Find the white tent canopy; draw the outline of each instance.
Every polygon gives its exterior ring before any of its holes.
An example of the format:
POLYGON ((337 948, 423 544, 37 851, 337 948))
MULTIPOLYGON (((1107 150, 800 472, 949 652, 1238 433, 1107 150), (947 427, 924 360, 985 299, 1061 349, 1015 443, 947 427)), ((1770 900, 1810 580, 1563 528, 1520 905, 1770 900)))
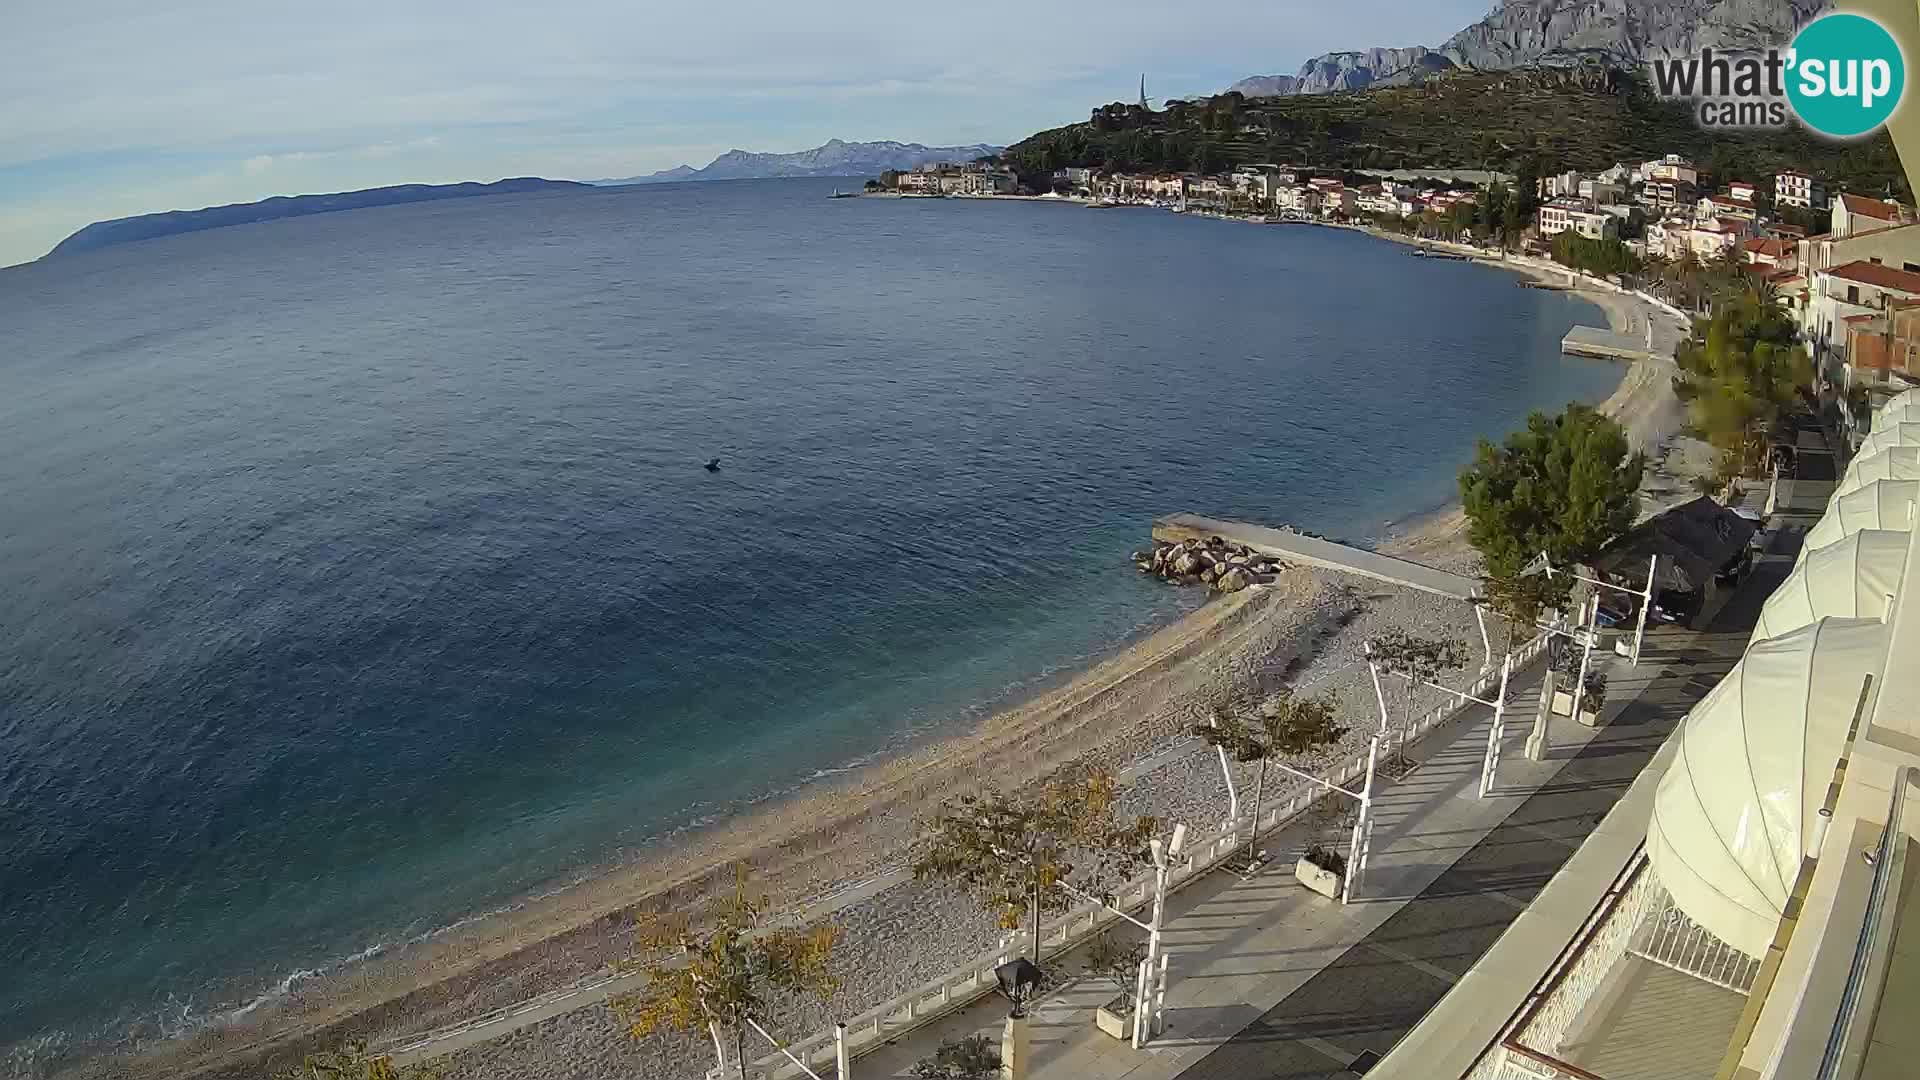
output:
MULTIPOLYGON (((1854 457, 1834 490, 1830 502, 1875 480, 1889 479, 1898 480, 1920 480, 1920 445, 1890 447, 1868 456, 1854 457)), ((1920 411, 1920 400, 1915 407, 1920 411)))
POLYGON ((1803 561, 1813 552, 1829 546, 1863 529, 1884 529, 1905 532, 1911 531, 1914 505, 1920 498, 1920 480, 1877 480, 1834 500, 1820 520, 1806 534, 1799 559, 1803 561))
POLYGON ((1907 532, 1865 529, 1805 557, 1765 602, 1750 640, 1755 643, 1784 635, 1827 617, 1883 619, 1901 586, 1911 537, 1907 532))
POLYGON ((1892 446, 1920 445, 1920 421, 1879 425, 1868 435, 1857 452, 1855 457, 1867 457, 1892 446))
POLYGON ((1889 422, 1897 421, 1899 412, 1920 405, 1920 389, 1909 389, 1891 397, 1874 412, 1877 427, 1883 417, 1889 422))
POLYGON ((1804 856, 1818 849, 1817 819, 1868 674, 1880 675, 1885 657, 1886 628, 1877 620, 1825 619, 1786 635, 1753 645, 1732 671, 1685 719, 1676 756, 1657 789, 1646 845, 1657 878, 1688 917, 1724 942, 1755 958, 1763 955, 1773 937, 1804 856))
POLYGON ((1915 396, 1908 392, 1888 401, 1873 413, 1871 428, 1875 430, 1897 423, 1908 422, 1920 422, 1920 396, 1915 396))

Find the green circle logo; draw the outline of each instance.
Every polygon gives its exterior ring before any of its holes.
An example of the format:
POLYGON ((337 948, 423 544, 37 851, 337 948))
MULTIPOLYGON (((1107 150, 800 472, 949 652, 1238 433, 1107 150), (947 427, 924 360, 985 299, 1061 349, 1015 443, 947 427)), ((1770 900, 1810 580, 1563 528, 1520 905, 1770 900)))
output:
POLYGON ((1899 45, 1887 30, 1872 19, 1857 14, 1830 14, 1805 25, 1795 38, 1788 56, 1787 96, 1796 115, 1813 131, 1840 139, 1864 135, 1882 127, 1900 103, 1904 89, 1904 59, 1899 45))

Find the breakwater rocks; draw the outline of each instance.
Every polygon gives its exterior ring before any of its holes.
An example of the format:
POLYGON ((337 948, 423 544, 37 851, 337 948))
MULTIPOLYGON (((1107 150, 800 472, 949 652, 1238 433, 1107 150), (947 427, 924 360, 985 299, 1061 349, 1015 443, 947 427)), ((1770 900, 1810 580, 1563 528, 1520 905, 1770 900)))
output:
POLYGON ((1172 543, 1157 540, 1151 550, 1133 552, 1131 557, 1139 572, 1157 576, 1171 583, 1184 585, 1201 584, 1223 593, 1235 592, 1253 585, 1271 582, 1276 575, 1290 568, 1287 564, 1242 545, 1232 544, 1216 536, 1202 540, 1196 539, 1172 543))

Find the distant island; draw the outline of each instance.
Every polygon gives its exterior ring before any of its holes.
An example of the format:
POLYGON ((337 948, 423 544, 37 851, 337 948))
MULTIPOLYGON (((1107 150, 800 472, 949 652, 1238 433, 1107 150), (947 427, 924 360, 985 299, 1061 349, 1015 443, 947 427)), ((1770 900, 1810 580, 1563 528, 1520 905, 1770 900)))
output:
POLYGON ((790 154, 758 153, 735 149, 719 156, 703 168, 682 165, 648 175, 595 181, 599 185, 611 186, 684 181, 802 177, 866 177, 889 171, 907 171, 928 162, 965 161, 998 155, 1006 148, 985 144, 939 147, 891 141, 854 142, 832 139, 818 147, 790 154))
POLYGON ((255 202, 147 214, 94 223, 75 232, 53 248, 46 259, 160 237, 243 224, 379 206, 514 193, 589 189, 587 184, 527 177, 506 179, 491 183, 425 184, 396 185, 341 193, 274 197, 255 202))

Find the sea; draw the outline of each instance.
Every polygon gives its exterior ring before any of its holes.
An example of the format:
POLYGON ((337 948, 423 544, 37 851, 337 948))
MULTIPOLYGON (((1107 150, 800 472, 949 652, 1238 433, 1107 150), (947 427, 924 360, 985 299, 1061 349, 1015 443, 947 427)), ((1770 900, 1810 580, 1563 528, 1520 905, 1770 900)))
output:
POLYGON ((0 271, 0 1048, 11 1075, 35 1075, 85 1048, 188 1032, 256 1006, 306 977, 576 880, 811 782, 958 731, 1196 607, 1205 596, 1141 578, 1127 561, 1159 514, 1181 511, 1296 526, 1364 543, 1449 500, 1478 439, 1512 430, 1532 410, 1606 397, 1622 369, 1560 355, 1558 341, 1575 323, 1605 324, 1596 307, 1481 265, 1410 258, 1406 248, 1350 231, 1008 201, 827 198, 841 181, 783 180, 649 186, 492 197, 328 214, 157 239, 0 271))

